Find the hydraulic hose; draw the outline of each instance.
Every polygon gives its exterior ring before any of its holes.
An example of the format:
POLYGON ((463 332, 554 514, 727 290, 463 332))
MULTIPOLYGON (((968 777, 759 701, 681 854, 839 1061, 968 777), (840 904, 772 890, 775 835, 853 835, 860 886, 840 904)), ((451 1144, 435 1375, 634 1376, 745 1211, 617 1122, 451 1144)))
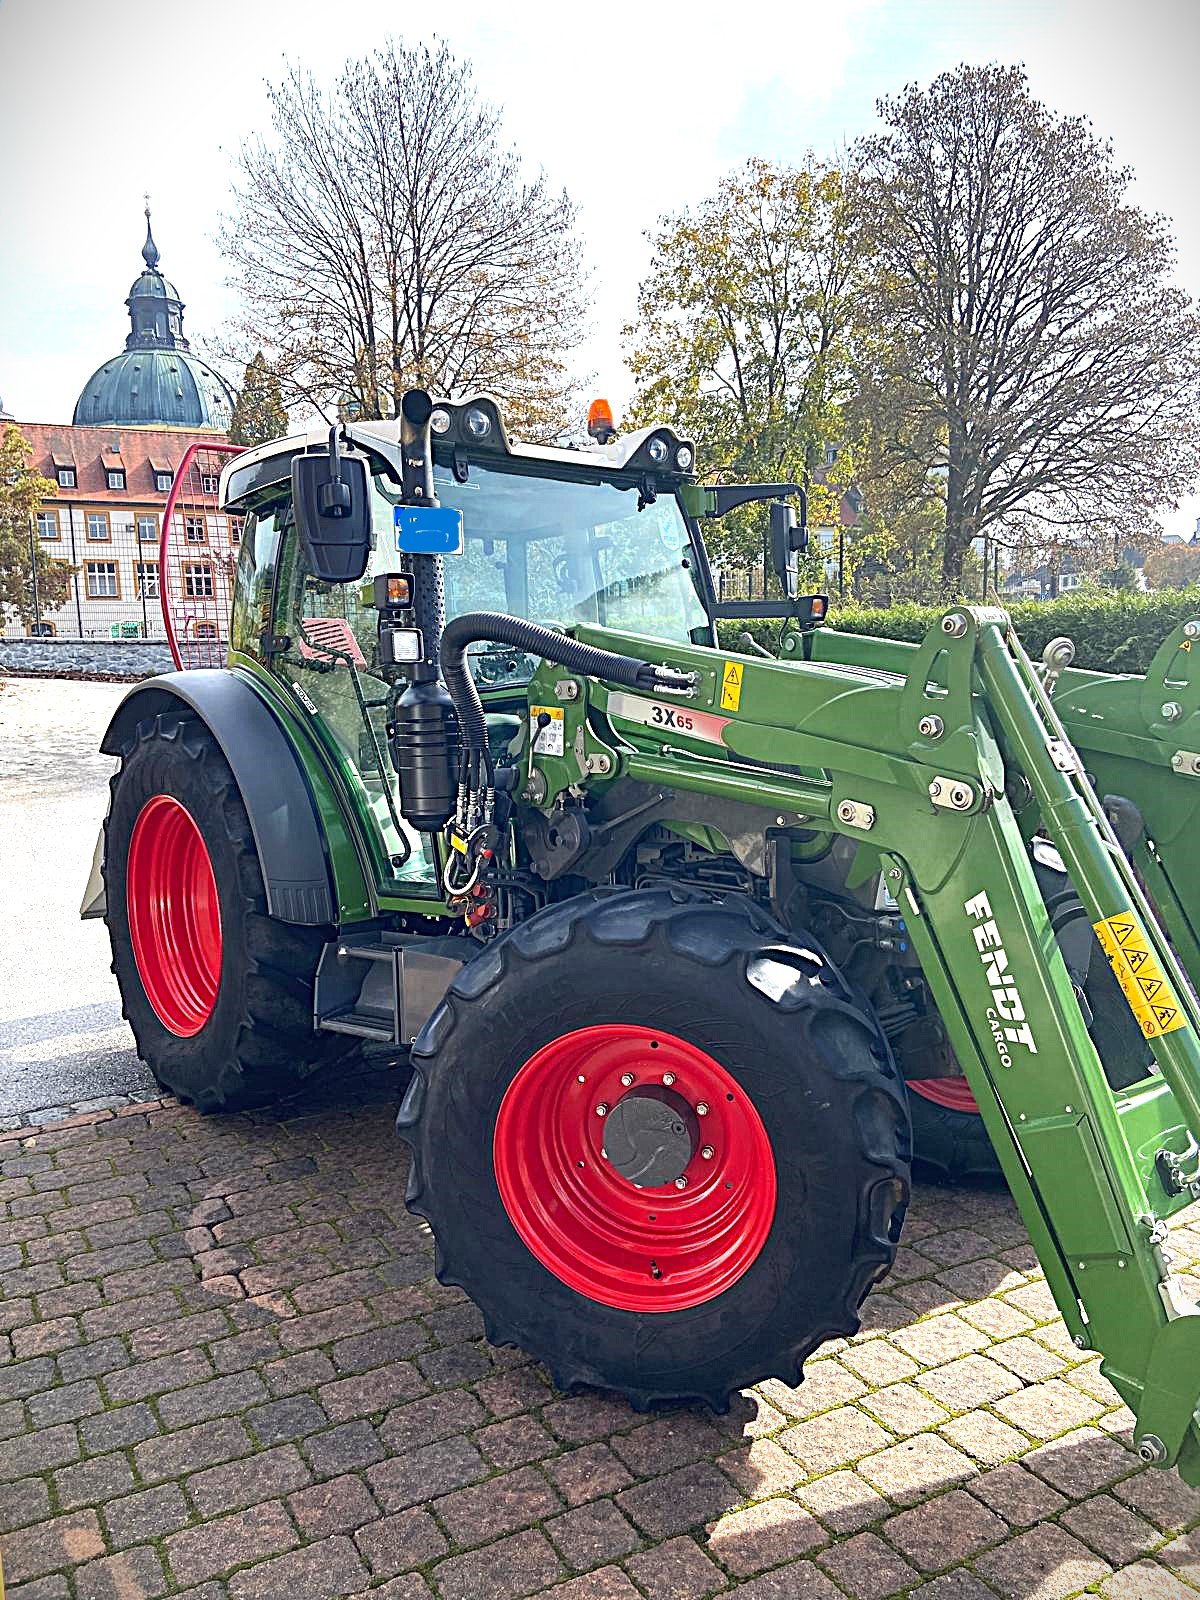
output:
POLYGON ((457 712, 465 748, 481 752, 487 751, 487 729, 482 701, 466 664, 466 651, 469 644, 486 641, 509 645, 560 664, 572 672, 643 690, 687 690, 694 680, 691 674, 597 648, 527 620, 499 613, 477 612, 464 614, 447 623, 442 635, 440 657, 441 674, 457 712))

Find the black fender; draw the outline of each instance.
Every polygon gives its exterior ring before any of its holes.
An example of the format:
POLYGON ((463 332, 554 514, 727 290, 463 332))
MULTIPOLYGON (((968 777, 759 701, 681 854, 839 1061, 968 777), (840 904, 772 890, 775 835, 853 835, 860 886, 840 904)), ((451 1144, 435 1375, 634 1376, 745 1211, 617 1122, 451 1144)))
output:
POLYGON ((215 738, 231 768, 247 810, 263 874, 269 914, 282 921, 311 927, 337 923, 331 872, 318 815, 303 766, 275 714, 244 678, 225 668, 172 672, 144 681, 126 695, 109 724, 99 748, 108 755, 119 755, 139 722, 183 703, 198 716, 215 738))

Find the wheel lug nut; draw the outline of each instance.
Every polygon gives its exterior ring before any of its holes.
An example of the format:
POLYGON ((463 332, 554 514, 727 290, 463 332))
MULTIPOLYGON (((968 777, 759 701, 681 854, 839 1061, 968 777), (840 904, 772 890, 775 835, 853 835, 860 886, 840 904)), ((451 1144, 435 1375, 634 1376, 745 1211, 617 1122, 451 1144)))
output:
POLYGON ((697 1116, 704 1116, 708 1114, 709 1108, 706 1102, 701 1101, 696 1105, 695 1109, 697 1116))
POLYGON ((620 1081, 623 1086, 628 1087, 634 1083, 634 1074, 627 1072, 621 1075, 620 1081))
POLYGON ((700 1152, 703 1159, 708 1160, 713 1159, 715 1152, 714 1147, 710 1145, 705 1145, 700 1152))
POLYGON ((667 1072, 662 1075, 662 1081, 665 1086, 671 1086, 676 1080, 674 1072, 667 1072))
POLYGON ((684 1176, 680 1176, 675 1181, 675 1187, 681 1190, 686 1188, 688 1184, 688 1179, 684 1176))
POLYGON ((595 1110, 596 1115, 602 1117, 608 1113, 609 1108, 606 1102, 601 1102, 596 1105, 595 1110))

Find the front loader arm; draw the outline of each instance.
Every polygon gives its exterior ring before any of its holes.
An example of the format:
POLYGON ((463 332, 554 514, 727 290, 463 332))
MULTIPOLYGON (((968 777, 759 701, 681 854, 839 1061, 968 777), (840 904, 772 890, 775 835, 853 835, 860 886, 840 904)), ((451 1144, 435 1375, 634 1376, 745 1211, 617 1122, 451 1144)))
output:
POLYGON ((559 798, 627 776, 667 796, 678 789, 710 796, 715 820, 724 801, 757 808, 762 835, 779 841, 798 828, 827 829, 874 846, 1064 1319, 1076 1344, 1102 1353, 1105 1372, 1137 1416, 1136 1443, 1142 1457, 1200 1483, 1200 1316, 1171 1276, 1163 1247, 1167 1219, 1191 1198, 1158 1157, 1165 1150, 1178 1162, 1200 1135, 1200 1007, 1046 693, 1001 611, 957 607, 919 647, 854 655, 857 641, 841 638, 838 661, 766 661, 581 629, 588 641, 637 653, 696 675, 690 695, 633 694, 585 681, 565 686, 561 669, 544 664, 530 687, 532 713, 561 712, 562 734, 528 760, 524 797, 550 814, 559 798), (1074 881, 1162 1074, 1119 1094, 1110 1089, 1054 936, 1009 795, 1031 796, 1074 881))

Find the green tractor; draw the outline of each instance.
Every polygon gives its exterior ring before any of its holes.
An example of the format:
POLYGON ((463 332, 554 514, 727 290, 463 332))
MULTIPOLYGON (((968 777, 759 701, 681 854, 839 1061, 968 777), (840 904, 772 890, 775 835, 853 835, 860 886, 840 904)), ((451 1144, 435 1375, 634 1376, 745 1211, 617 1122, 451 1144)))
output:
POLYGON ((891 1266, 905 1219, 916 1112, 919 1155, 954 1174, 997 1161, 1018 1203, 1067 1326, 1135 1411, 1141 1457, 1200 1481, 1200 1323, 1163 1250, 1168 1219, 1200 1195, 1200 1009, 1184 968, 1198 970, 1196 870, 1185 849, 1200 790, 1200 623, 1176 630, 1145 681, 1072 672, 1062 644, 1034 667, 1001 611, 954 606, 918 647, 822 629, 825 598, 797 594, 805 499, 795 484, 702 486, 691 443, 664 425, 617 437, 602 416, 578 450, 520 444, 489 397, 439 402, 414 389, 394 422, 349 423, 249 450, 224 469, 222 506, 245 519, 227 669, 173 673, 137 686, 117 711, 102 746, 120 759, 86 910, 107 916, 117 978, 139 1050, 164 1088, 207 1111, 283 1094, 370 1041, 408 1053, 413 1073, 397 1121, 410 1150, 407 1202, 436 1235, 438 1275, 475 1299, 492 1342, 518 1344, 545 1362, 558 1384, 618 1390, 637 1407, 689 1397, 722 1409, 733 1391, 771 1375, 792 1384, 821 1343, 856 1331, 861 1301, 891 1266), (705 549, 703 523, 761 501, 780 600, 718 604, 705 549), (778 658, 720 649, 717 621, 752 614, 780 621, 778 658))

